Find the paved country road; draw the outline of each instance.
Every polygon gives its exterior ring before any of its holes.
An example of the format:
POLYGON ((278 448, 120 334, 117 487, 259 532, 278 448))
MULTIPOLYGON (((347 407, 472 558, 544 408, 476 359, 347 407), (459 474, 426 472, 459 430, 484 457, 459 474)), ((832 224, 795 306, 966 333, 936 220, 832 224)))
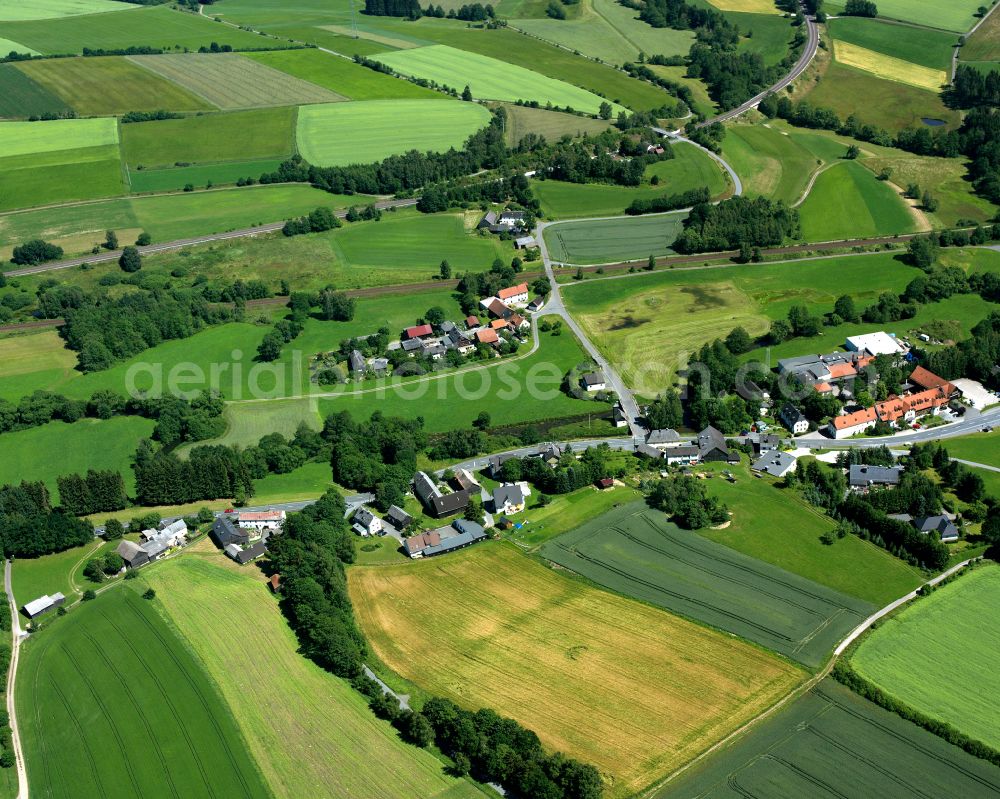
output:
POLYGON ((26 634, 21 630, 18 610, 12 588, 11 573, 11 561, 5 560, 4 585, 11 616, 12 636, 12 649, 7 678, 6 693, 6 707, 8 715, 18 780, 18 790, 17 799, 29 799, 29 789, 15 706, 15 684, 19 655, 20 644, 26 634))

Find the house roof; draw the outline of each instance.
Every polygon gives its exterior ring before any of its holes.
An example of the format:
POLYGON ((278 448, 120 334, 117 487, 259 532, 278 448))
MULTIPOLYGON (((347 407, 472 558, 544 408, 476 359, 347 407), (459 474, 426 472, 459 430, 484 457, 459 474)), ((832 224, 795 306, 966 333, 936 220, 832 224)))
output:
POLYGON ((581 379, 584 385, 591 386, 605 384, 606 380, 603 374, 599 372, 591 372, 583 375, 581 379))
POLYGON ((883 331, 873 333, 848 337, 846 341, 846 347, 851 350, 862 352, 866 351, 873 355, 887 354, 891 355, 898 354, 904 349, 895 337, 883 331))
POLYGON ((514 326, 519 327, 526 322, 525 318, 516 312, 511 315, 509 322, 514 326))
POLYGON ((507 320, 501 319, 496 319, 491 322, 490 327, 494 330, 498 330, 506 328, 509 324, 507 320))
MULTIPOLYGON (((693 458, 699 455, 701 451, 699 447, 694 445, 668 447, 661 453, 663 457, 669 460, 681 458, 693 458)), ((660 452, 659 449, 654 451, 660 452)))
POLYGON ((359 523, 364 526, 367 527, 377 518, 371 511, 363 507, 357 510, 353 518, 354 521, 359 523))
POLYGON ((423 550, 424 556, 429 556, 442 553, 465 546, 486 538, 485 532, 481 526, 474 522, 468 522, 464 520, 456 520, 454 529, 459 529, 457 526, 459 522, 464 522, 468 527, 466 531, 440 540, 437 544, 432 544, 423 550))
POLYGON ((845 362, 840 363, 835 363, 831 364, 827 367, 830 374, 831 379, 839 379, 857 375, 857 369, 853 363, 845 362))
POLYGON ((257 521, 266 521, 275 522, 285 520, 285 511, 279 510, 268 510, 266 511, 261 511, 243 512, 239 513, 239 522, 248 521, 252 522, 257 521))
POLYGON ((499 338, 495 330, 491 329, 478 330, 476 334, 477 340, 481 343, 490 344, 499 342, 499 338))
POLYGON ((414 482, 414 486, 415 492, 420 499, 426 502, 430 501, 433 497, 441 495, 434 481, 423 471, 415 473, 414 482))
POLYGON ((807 419, 800 409, 790 403, 786 403, 782 408, 780 415, 781 417, 787 424, 792 425, 800 421, 807 421, 807 419))
POLYGON ((815 383, 813 387, 815 391, 822 394, 829 393, 833 391, 833 387, 830 383, 823 381, 815 383))
POLYGON ((675 430, 667 428, 653 430, 648 433, 646 437, 646 443, 652 445, 676 442, 680 440, 680 434, 675 430))
POLYGON ((939 532, 942 537, 948 535, 953 536, 958 534, 958 527, 946 516, 942 515, 915 518, 912 522, 913 526, 920 532, 928 533, 933 530, 939 532))
POLYGON ((614 484, 614 479, 610 477, 604 477, 606 478, 601 478, 596 481, 597 485, 601 488, 611 488, 614 484))
POLYGON ((871 485, 897 485, 900 481, 902 467, 893 467, 873 466, 861 464, 852 464, 849 469, 849 485, 857 487, 871 485))
POLYGON ((171 536, 183 533, 186 534, 188 529, 186 522, 182 519, 178 519, 164 526, 161 531, 161 534, 171 536))
POLYGON ((914 384, 926 389, 935 389, 939 388, 950 395, 955 392, 956 388, 952 383, 923 367, 918 365, 909 376, 909 381, 914 384))
POLYGON ((513 313, 510 308, 497 298, 492 298, 486 307, 490 313, 499 318, 509 318, 513 313))
POLYGON ((755 471, 780 476, 787 472, 790 468, 794 467, 797 461, 795 457, 789 453, 773 451, 767 453, 753 463, 752 468, 755 471))
POLYGON ((848 414, 836 417, 831 422, 835 429, 841 430, 877 421, 877 414, 875 408, 867 408, 848 414))
POLYGON ((116 551, 126 562, 130 562, 134 560, 138 554, 142 552, 141 547, 136 543, 126 539, 122 539, 117 546, 116 551))
POLYGON ((264 555, 267 551, 266 545, 262 542, 257 542, 246 548, 242 549, 236 557, 237 562, 244 564, 264 555))
POLYGON ((428 532, 406 538, 404 542, 404 547, 409 555, 417 552, 421 552, 431 546, 438 546, 441 542, 441 538, 439 533, 435 531, 428 532))
POLYGON ((398 527, 405 527, 412 521, 412 517, 401 508, 392 504, 385 515, 385 518, 398 527))
POLYGON ((402 343, 402 348, 404 352, 415 352, 423 349, 424 345, 422 340, 418 338, 404 340, 402 343))
POLYGON ((636 453, 641 454, 654 459, 661 459, 665 457, 665 452, 644 443, 637 443, 635 449, 636 453))
POLYGON ((475 327, 479 326, 480 322, 477 316, 471 315, 465 318, 465 324, 469 327, 475 327))
POLYGON ((492 495, 495 506, 499 509, 507 504, 516 505, 524 504, 525 496, 522 487, 516 484, 509 485, 502 485, 495 488, 492 495))
POLYGON ((23 608, 27 615, 33 616, 52 608, 54 606, 61 603, 65 600, 65 596, 61 593, 56 593, 52 595, 44 595, 25 604, 23 608))
POLYGON ((430 324, 424 324, 407 328, 404 330, 404 334, 407 339, 411 339, 433 335, 433 330, 430 324))
POLYGON ((281 577, 279 573, 275 573, 270 576, 269 581, 272 591, 276 592, 280 589, 281 583, 281 577))
POLYGON ((460 533, 464 533, 474 535, 480 535, 485 533, 483 526, 478 523, 477 522, 465 519, 456 519, 451 525, 460 533))
POLYGON ((519 283, 521 284, 498 290, 497 297, 501 300, 507 300, 520 295, 526 295, 528 292, 528 287, 526 283, 519 283))
POLYGON ((490 471, 495 473, 506 461, 515 458, 516 456, 510 453, 501 453, 501 454, 490 456, 488 459, 488 467, 490 471))

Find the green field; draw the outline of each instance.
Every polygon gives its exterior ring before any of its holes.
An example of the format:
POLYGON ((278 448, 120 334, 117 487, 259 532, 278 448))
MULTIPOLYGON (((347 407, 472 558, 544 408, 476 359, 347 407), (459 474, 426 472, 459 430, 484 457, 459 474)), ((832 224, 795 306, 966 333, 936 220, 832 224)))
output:
POLYGON ((767 13, 731 12, 726 17, 736 24, 744 35, 738 46, 739 51, 759 54, 766 65, 770 66, 778 63, 788 55, 790 41, 794 32, 790 20, 774 13, 769 8, 767 13))
MULTIPOLYGON (((207 16, 172 10, 165 5, 135 9, 129 15, 101 13, 55 19, 12 22, 4 25, 4 35, 44 54, 80 53, 85 46, 94 49, 123 49, 132 46, 148 46, 168 50, 188 48, 194 50, 212 43, 228 44, 235 48, 278 48, 284 46, 282 42, 212 22, 207 16)), ((129 9, 128 5, 115 2, 114 6, 129 9)))
POLYGON ((542 556, 615 592, 650 603, 752 641, 814 668, 822 664, 842 637, 874 610, 874 606, 687 532, 666 521, 662 513, 648 509, 643 501, 621 506, 542 546, 542 556))
POLYGON ((687 67, 681 66, 647 65, 655 74, 688 87, 692 92, 695 106, 692 110, 696 113, 700 113, 706 116, 711 116, 716 112, 717 106, 708 93, 706 84, 699 79, 686 77, 687 67))
POLYGON ((118 142, 117 123, 112 119, 68 119, 39 122, 0 122, 0 151, 4 159, 15 156, 114 145, 118 142))
POLYGON ((254 481, 254 504, 265 504, 269 502, 287 502, 317 498, 332 486, 330 465, 326 463, 310 462, 287 474, 272 474, 265 478, 254 481))
POLYGON ((853 113, 860 121, 895 132, 904 128, 921 126, 923 117, 945 120, 949 128, 957 127, 961 117, 960 113, 946 107, 938 93, 891 80, 884 80, 867 71, 858 69, 833 61, 819 82, 804 86, 800 97, 815 105, 831 108, 844 120, 853 113), (857 103, 858 96, 866 99, 864 103, 857 103))
MULTIPOLYGON (((64 247, 67 254, 84 254, 101 241, 107 228, 117 229, 121 240, 132 239, 144 229, 150 233, 154 242, 162 242, 242 228, 307 213, 319 206, 339 208, 372 200, 363 194, 350 197, 328 194, 304 184, 282 184, 115 200, 0 216, 0 253, 8 253, 15 244, 41 236, 64 247)), ((255 245, 242 242, 232 246, 250 247, 255 245)), ((199 251, 198 257, 208 258, 210 253, 199 251)), ((274 270, 287 266, 279 260, 274 270)), ((186 170, 166 170, 182 174, 186 170)), ((171 253, 172 258, 188 258, 171 253)), ((132 173, 134 179, 143 173, 132 173)))
POLYGON ((38 20, 132 9, 133 6, 111 0, 34 0, 29 4, 11 0, 0 0, 0 21, 38 20))
POLYGON ((39 55, 37 52, 26 47, 17 42, 1 37, 0 38, 0 54, 6 55, 13 52, 21 54, 34 55, 39 55))
POLYGON ((230 710, 191 653, 158 615, 154 605, 125 586, 77 608, 66 618, 58 619, 24 645, 17 688, 18 717, 32 789, 50 797, 110 796, 165 797, 184 795, 240 797, 267 797, 269 792, 245 747, 230 710))
MULTIPOLYGON (((877 5, 879 16, 934 28, 962 33, 971 28, 976 21, 975 12, 981 6, 990 7, 976 0, 950 0, 943 2, 936 0, 880 0, 877 5)), ((828 13, 834 14, 843 11, 844 4, 843 0, 832 0, 828 13)))
POLYGON ((920 229, 911 211, 893 188, 881 181, 858 163, 845 162, 834 165, 818 176, 804 203, 799 208, 802 240, 818 242, 915 232, 920 229))
POLYGON ((785 135, 770 126, 760 125, 740 125, 729 126, 723 145, 723 154, 740 177, 746 193, 782 200, 789 204, 798 200, 806 189, 811 174, 818 168, 817 157, 789 135, 785 135))
POLYGON ((502 62, 488 56, 472 53, 443 45, 436 45, 380 55, 377 59, 400 73, 420 77, 459 89, 466 85, 470 87, 474 98, 511 101, 532 100, 595 114, 603 100, 591 92, 516 65, 502 62))
POLYGON ((0 211, 57 203, 113 197, 125 193, 125 187, 117 144, 30 154, 0 158, 0 211))
POLYGON ((797 496, 795 492, 777 488, 772 480, 754 478, 746 467, 730 468, 737 478, 736 483, 714 478, 707 483, 708 492, 728 505, 733 514, 729 526, 721 530, 705 529, 698 533, 706 538, 881 608, 912 590, 922 582, 922 574, 884 550, 855 536, 839 539, 832 545, 822 544, 819 536, 835 527, 829 517, 797 496))
MULTIPOLYGON (((13 64, 0 64, 0 117, 11 118, 23 118, 45 114, 63 115, 70 110, 69 106, 53 94, 31 79, 13 64)), ((0 48, 0 52, 5 52, 6 46, 0 48)))
POLYGON ((952 52, 959 38, 955 35, 936 30, 911 26, 905 26, 857 17, 840 17, 829 22, 829 30, 834 39, 848 42, 896 58, 934 69, 950 69, 952 52))
POLYGON ((557 21, 542 15, 536 19, 517 18, 510 23, 516 28, 569 49, 614 65, 637 61, 640 52, 667 55, 686 55, 695 39, 691 31, 666 28, 654 28, 638 19, 637 12, 612 0, 582 0, 580 17, 557 21))
POLYGON ((250 53, 246 56, 273 68, 322 87, 353 100, 402 99, 440 99, 441 95, 436 91, 360 66, 345 58, 341 58, 316 49, 294 50, 250 53))
POLYGON ((651 215, 582 222, 571 222, 547 227, 543 233, 551 258, 556 261, 574 264, 593 264, 645 259, 651 254, 657 256, 673 254, 671 246, 681 231, 685 213, 672 213, 665 215, 651 215))
POLYGON ((19 609, 26 603, 44 595, 50 595, 60 591, 70 601, 79 593, 72 577, 77 565, 86 562, 102 545, 101 538, 89 543, 60 552, 30 559, 26 558, 17 559, 12 568, 12 586, 19 609))
POLYGON ((27 335, 13 336, 0 339, 0 397, 14 402, 38 389, 68 377, 76 364, 76 354, 65 348, 63 341, 53 329, 27 335))
POLYGON ((148 56, 131 56, 130 60, 202 98, 213 106, 225 110, 342 101, 344 97, 307 81, 301 80, 251 59, 232 53, 212 54, 186 53, 148 56))
POLYGON ((127 59, 119 57, 100 57, 39 60, 17 64, 30 78, 58 97, 81 116, 116 115, 131 111, 152 111, 163 109, 174 111, 194 111, 211 109, 213 106, 175 83, 141 68, 127 59))
POLYGON ((489 542, 425 562, 351 568, 348 583, 357 618, 378 658, 392 670, 430 693, 448 697, 472 709, 486 706, 531 728, 548 748, 594 764, 606 777, 606 797, 628 797, 688 760, 787 693, 804 676, 797 668, 756 648, 657 609, 564 577, 524 556, 513 545, 489 542), (434 597, 434 613, 426 612, 427 597, 434 597))
POLYGON ((143 572, 171 624, 229 704, 248 750, 276 799, 300 799, 307 796, 364 797, 374 799, 464 799, 483 795, 471 782, 446 776, 442 763, 428 752, 403 742, 389 724, 373 716, 364 698, 344 682, 319 668, 299 653, 296 639, 266 586, 263 574, 253 566, 239 567, 226 559, 207 541, 180 557, 143 572), (254 634, 247 636, 245 626, 233 623, 235 609, 240 618, 252 619, 254 634))
POLYGON ((58 476, 73 473, 85 474, 88 469, 114 469, 122 473, 129 491, 134 488, 134 475, 129 465, 139 440, 150 435, 154 425, 152 421, 137 417, 118 417, 108 420, 85 419, 69 425, 63 422, 51 422, 45 425, 20 431, 6 433, 0 436, 0 485, 18 483, 22 480, 41 480, 45 482, 55 503, 58 498, 56 480, 58 476))
POLYGON ((152 193, 181 191, 189 185, 199 188, 232 185, 236 184, 240 179, 252 178, 256 180, 262 174, 276 171, 285 159, 264 159, 258 160, 138 171, 130 173, 128 179, 132 193, 152 193))
POLYGON ((994 748, 1000 747, 1000 731, 991 705, 982 700, 1000 688, 1000 678, 987 655, 1000 647, 1000 625, 994 612, 1000 593, 1000 568, 992 564, 980 568, 911 605, 887 620, 863 639, 850 660, 856 671, 905 704, 931 717, 945 722, 994 748))
POLYGON ((191 116, 184 118, 125 124, 121 126, 121 145, 124 158, 133 171, 138 167, 168 167, 178 163, 209 164, 233 161, 248 161, 289 156, 293 153, 295 108, 284 107, 191 116))
POLYGON ((673 145, 675 158, 655 163, 646 168, 642 185, 638 187, 630 187, 602 184, 576 184, 550 180, 533 182, 533 192, 542 204, 543 212, 551 218, 606 216, 621 214, 634 199, 647 199, 686 191, 703 186, 708 188, 713 198, 731 191, 731 183, 715 161, 695 146, 683 142, 673 145), (650 182, 654 176, 659 180, 656 186, 650 182))
POLYGON ((511 104, 503 104, 506 113, 505 134, 506 141, 512 146, 518 144, 525 135, 532 133, 543 136, 550 142, 556 141, 565 135, 576 137, 601 133, 610 127, 610 123, 606 121, 538 108, 533 108, 511 104))
POLYGON ((1000 780, 995 767, 863 699, 829 678, 754 727, 749 733, 686 772, 655 794, 656 799, 684 799, 697 796, 706 799, 746 799, 750 797, 804 797, 808 796, 879 797, 886 799, 911 799, 915 796, 960 796, 969 799, 986 799, 1000 792, 1000 780))
POLYGON ((309 106, 299 109, 296 133, 297 148, 307 162, 319 166, 338 166, 376 162, 392 155, 400 155, 414 149, 424 151, 445 151, 451 148, 461 149, 468 137, 489 123, 489 113, 482 105, 445 100, 376 100, 309 106))
POLYGON ((945 446, 951 456, 1000 468, 1000 430, 988 434, 976 433, 972 435, 949 439, 945 442, 945 446))

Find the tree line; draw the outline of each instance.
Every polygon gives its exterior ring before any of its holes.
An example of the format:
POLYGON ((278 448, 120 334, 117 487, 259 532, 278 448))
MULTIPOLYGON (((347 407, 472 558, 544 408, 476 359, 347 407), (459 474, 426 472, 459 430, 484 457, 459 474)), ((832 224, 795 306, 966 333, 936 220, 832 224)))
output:
POLYGON ((43 482, 22 481, 19 485, 0 485, 0 543, 5 557, 26 557, 31 558, 64 550, 93 541, 93 529, 90 523, 77 518, 63 509, 52 507, 48 490, 43 482))

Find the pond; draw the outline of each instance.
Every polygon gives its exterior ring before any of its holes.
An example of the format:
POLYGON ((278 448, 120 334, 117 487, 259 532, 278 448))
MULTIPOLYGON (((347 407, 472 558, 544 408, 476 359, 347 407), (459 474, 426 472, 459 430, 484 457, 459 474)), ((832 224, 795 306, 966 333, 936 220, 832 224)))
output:
POLYGON ((943 120, 934 118, 927 118, 925 117, 920 120, 926 125, 934 127, 943 126, 947 123, 943 120))

